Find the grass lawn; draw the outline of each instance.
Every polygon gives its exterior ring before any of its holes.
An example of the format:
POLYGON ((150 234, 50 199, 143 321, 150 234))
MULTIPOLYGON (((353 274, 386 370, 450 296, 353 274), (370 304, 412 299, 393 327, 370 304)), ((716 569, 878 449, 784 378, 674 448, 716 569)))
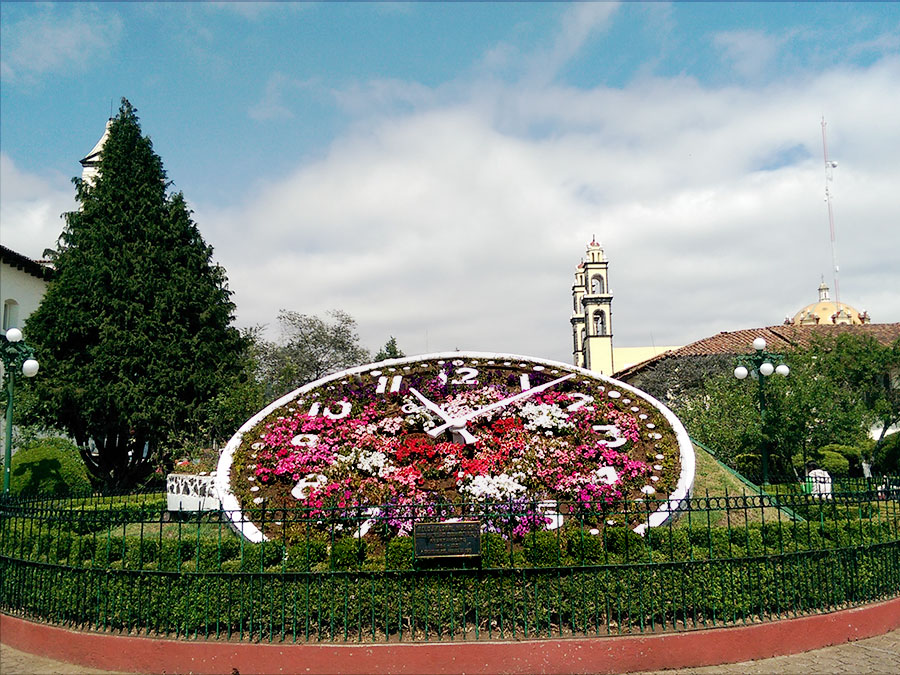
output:
MULTIPOLYGON (((696 498, 713 497, 739 497, 743 495, 750 497, 758 495, 758 491, 751 488, 718 462, 709 452, 694 444, 696 460, 696 472, 692 496, 696 498)), ((791 520, 790 514, 784 510, 773 507, 767 507, 762 510, 755 506, 751 509, 737 508, 726 509, 722 499, 722 509, 711 508, 708 514, 702 513, 703 524, 708 523, 713 526, 741 525, 745 522, 759 522, 763 520, 767 522, 779 520, 787 521, 791 520)), ((683 515, 679 520, 679 524, 686 525, 688 521, 683 515)), ((715 501, 710 505, 715 508, 715 501)))

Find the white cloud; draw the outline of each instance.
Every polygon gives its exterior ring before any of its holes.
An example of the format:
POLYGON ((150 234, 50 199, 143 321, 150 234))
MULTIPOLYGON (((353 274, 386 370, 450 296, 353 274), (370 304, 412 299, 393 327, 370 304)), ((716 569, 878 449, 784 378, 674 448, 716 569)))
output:
POLYGON ((10 24, 8 20, 3 22, 3 55, 0 71, 4 80, 31 82, 35 77, 52 72, 81 72, 98 60, 105 59, 121 39, 123 24, 117 12, 86 5, 60 6, 50 4, 44 6, 40 12, 10 24))
POLYGON ((23 171, 4 153, 0 153, 0 225, 0 241, 5 246, 32 258, 41 258, 44 250, 53 247, 64 226, 61 214, 75 209, 74 190, 68 179, 60 175, 40 176, 23 171))
POLYGON ((336 307, 350 312, 359 322, 363 341, 374 350, 393 334, 407 353, 458 348, 515 352, 570 359, 570 292, 574 269, 593 233, 605 243, 611 263, 615 334, 619 345, 684 343, 723 330, 775 324, 813 299, 821 273, 830 276, 830 253, 823 193, 820 117, 824 105, 836 135, 831 151, 845 158, 834 186, 844 301, 869 310, 877 322, 900 320, 900 297, 884 290, 899 286, 900 208, 892 195, 900 173, 892 148, 900 147, 900 132, 889 111, 900 109, 900 63, 889 59, 869 69, 839 71, 764 88, 705 88, 689 80, 645 80, 621 90, 474 86, 450 104, 443 93, 409 113, 362 118, 354 131, 335 141, 327 155, 260 189, 239 208, 221 211, 198 207, 198 220, 229 272, 242 323, 272 322, 280 307, 316 314, 336 307), (534 125, 553 128, 553 134, 529 134, 534 125), (786 157, 772 169, 770 157, 786 157))

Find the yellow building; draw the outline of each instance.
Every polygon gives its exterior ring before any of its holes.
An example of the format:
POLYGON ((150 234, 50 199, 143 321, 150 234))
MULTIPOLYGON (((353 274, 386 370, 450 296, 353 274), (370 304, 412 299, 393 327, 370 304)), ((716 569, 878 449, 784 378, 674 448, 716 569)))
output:
POLYGON ((818 289, 818 301, 804 307, 791 317, 785 319, 784 325, 804 326, 824 324, 845 325, 862 325, 870 323, 870 318, 865 310, 861 312, 846 303, 839 303, 831 300, 829 294, 829 288, 823 280, 818 289))

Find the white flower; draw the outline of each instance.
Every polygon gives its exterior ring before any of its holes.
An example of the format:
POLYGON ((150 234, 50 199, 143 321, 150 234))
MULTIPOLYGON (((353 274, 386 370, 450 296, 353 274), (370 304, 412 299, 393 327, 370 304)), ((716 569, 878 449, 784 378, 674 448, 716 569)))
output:
POLYGON ((555 431, 574 428, 574 424, 568 420, 568 413, 555 404, 540 404, 532 402, 527 402, 521 407, 520 416, 525 420, 524 427, 529 430, 551 432, 545 435, 551 435, 555 431))
POLYGON ((511 498, 523 494, 527 489, 520 481, 525 481, 525 474, 518 472, 511 476, 504 473, 494 476, 483 475, 475 476, 468 482, 460 488, 460 492, 468 495, 476 499, 486 499, 501 500, 511 498))
POLYGON ((368 475, 381 477, 385 477, 392 467, 392 464, 386 454, 378 451, 363 449, 358 449, 347 455, 337 455, 335 463, 355 467, 359 471, 368 475))

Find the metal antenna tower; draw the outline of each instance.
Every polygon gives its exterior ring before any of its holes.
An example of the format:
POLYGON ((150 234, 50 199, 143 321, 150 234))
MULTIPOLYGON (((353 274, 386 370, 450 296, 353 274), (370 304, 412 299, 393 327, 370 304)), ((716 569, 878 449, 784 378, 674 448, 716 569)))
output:
POLYGON ((825 199, 827 206, 830 234, 833 270, 833 275, 835 294, 835 302, 839 313, 842 308, 840 302, 839 277, 839 268, 837 260, 837 253, 833 212, 831 200, 830 185, 833 180, 833 171, 838 165, 838 163, 829 159, 828 152, 826 134, 826 124, 824 115, 821 120, 825 171, 825 199))

